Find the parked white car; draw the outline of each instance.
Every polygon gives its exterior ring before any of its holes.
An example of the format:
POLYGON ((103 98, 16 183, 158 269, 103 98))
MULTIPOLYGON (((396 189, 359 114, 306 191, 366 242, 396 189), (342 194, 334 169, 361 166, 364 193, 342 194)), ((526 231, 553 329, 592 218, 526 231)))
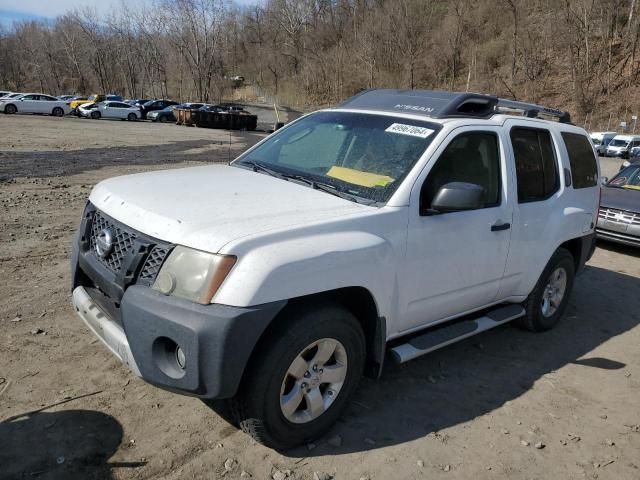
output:
POLYGON ((123 102, 113 101, 106 101, 95 104, 91 103, 81 105, 78 110, 80 116, 93 119, 99 119, 103 118, 110 119, 120 119, 132 121, 140 120, 141 116, 140 110, 138 107, 132 106, 123 102))
POLYGON ((594 145, 596 150, 599 155, 604 155, 606 148, 611 141, 617 134, 616 132, 591 132, 590 137, 594 145))
POLYGON ((70 109, 66 102, 55 97, 38 93, 27 93, 11 98, 7 98, 0 99, 0 111, 7 114, 22 113, 45 114, 62 117, 66 114, 70 113, 70 109))
POLYGON ((109 350, 139 376, 158 387, 208 399, 230 399, 235 422, 258 441, 282 450, 308 442, 327 431, 345 409, 362 375, 380 376, 385 358, 403 362, 511 321, 535 332, 554 328, 567 308, 575 277, 594 251, 600 187, 598 162, 587 132, 573 125, 565 112, 478 94, 397 90, 371 90, 351 98, 338 107, 306 115, 269 136, 228 165, 206 166, 129 175, 100 182, 92 191, 75 238, 72 265, 73 304, 78 315, 109 350))

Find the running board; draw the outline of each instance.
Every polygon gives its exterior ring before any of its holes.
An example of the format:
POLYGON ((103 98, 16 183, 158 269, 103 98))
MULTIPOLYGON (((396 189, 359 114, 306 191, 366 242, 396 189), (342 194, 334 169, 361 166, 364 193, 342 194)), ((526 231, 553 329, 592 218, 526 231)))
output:
POLYGON ((391 355, 397 363, 403 363, 446 346, 493 328, 525 315, 525 309, 520 305, 512 304, 489 311, 482 316, 474 319, 459 321, 454 321, 448 325, 435 327, 427 332, 414 337, 407 342, 390 349, 391 355))

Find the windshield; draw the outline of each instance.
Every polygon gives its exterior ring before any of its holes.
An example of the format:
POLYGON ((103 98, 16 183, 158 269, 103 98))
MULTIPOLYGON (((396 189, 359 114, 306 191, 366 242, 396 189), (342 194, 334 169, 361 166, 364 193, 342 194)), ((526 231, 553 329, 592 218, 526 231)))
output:
POLYGON ((618 173, 613 179, 608 182, 607 186, 636 190, 640 191, 640 165, 636 164, 627 167, 618 173))
POLYGON ((609 146, 618 147, 624 147, 628 145, 629 143, 629 141, 628 140, 618 139, 614 139, 610 142, 609 146))
POLYGON ((397 188, 431 142, 440 128, 437 124, 416 120, 379 115, 341 112, 319 112, 305 117, 268 138, 263 144, 241 157, 234 163, 249 167, 259 165, 281 174, 294 175, 306 180, 327 185, 337 191, 376 202, 386 202, 397 188))

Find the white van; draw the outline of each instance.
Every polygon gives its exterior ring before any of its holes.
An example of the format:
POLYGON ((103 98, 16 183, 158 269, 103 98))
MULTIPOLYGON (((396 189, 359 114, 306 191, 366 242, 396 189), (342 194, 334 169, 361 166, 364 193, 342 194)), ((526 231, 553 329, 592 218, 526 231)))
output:
POLYGON ((604 155, 608 157, 614 157, 629 158, 629 153, 631 149, 640 145, 640 136, 630 135, 616 135, 605 148, 604 155))
POLYGON ((616 132, 591 132, 590 137, 598 154, 600 155, 604 155, 606 147, 608 146, 611 141, 617 134, 616 132))

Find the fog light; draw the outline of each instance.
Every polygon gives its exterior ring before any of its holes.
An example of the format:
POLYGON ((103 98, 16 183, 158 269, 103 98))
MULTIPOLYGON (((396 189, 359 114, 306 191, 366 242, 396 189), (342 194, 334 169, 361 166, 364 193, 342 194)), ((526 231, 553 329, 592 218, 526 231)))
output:
POLYGON ((176 360, 180 368, 184 370, 186 366, 186 359, 184 351, 178 346, 176 350, 176 360))

